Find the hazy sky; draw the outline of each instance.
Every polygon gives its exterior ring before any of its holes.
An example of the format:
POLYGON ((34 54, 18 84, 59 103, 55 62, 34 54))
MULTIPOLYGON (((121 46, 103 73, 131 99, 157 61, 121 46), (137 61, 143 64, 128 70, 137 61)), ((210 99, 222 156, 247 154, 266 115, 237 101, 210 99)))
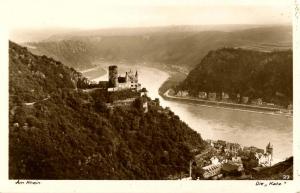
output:
POLYGON ((218 24, 279 24, 292 22, 292 1, 288 0, 253 0, 249 1, 243 0, 161 0, 162 1, 154 0, 95 0, 0 0, 1 11, 0 15, 3 20, 2 23, 10 28, 46 28, 51 27, 96 28, 119 27, 159 26, 168 25, 185 25, 218 24))

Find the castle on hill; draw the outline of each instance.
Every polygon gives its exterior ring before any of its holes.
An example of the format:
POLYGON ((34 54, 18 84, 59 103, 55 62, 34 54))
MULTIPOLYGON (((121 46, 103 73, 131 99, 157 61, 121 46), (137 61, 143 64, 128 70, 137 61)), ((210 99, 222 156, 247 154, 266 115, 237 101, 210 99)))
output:
POLYGON ((108 78, 109 76, 108 85, 108 91, 111 92, 122 90, 129 89, 136 91, 140 91, 141 89, 141 85, 138 81, 138 72, 135 73, 130 70, 130 71, 125 73, 125 76, 119 76, 118 71, 118 66, 114 65, 113 66, 109 66, 109 73, 108 78))

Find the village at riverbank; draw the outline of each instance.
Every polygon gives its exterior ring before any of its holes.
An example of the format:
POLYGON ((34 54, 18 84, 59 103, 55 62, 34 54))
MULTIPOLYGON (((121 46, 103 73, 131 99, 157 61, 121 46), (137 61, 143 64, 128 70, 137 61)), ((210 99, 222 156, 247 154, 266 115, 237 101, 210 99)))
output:
POLYGON ((275 115, 281 115, 289 117, 293 117, 293 111, 291 106, 285 109, 286 108, 281 108, 278 106, 273 105, 275 104, 270 104, 264 105, 263 102, 259 102, 255 104, 242 104, 233 102, 217 101, 215 96, 213 99, 207 97, 203 98, 198 98, 189 96, 187 92, 182 92, 181 90, 180 94, 175 94, 175 93, 172 89, 168 89, 165 93, 161 94, 163 98, 167 100, 180 101, 184 101, 191 102, 207 106, 215 107, 220 108, 227 108, 245 111, 275 115))

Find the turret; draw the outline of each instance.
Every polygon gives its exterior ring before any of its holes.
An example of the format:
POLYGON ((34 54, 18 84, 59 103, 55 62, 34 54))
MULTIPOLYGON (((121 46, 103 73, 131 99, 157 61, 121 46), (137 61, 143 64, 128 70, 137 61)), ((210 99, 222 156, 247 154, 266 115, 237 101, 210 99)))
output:
POLYGON ((126 72, 125 77, 127 83, 129 80, 128 73, 126 72))
POLYGON ((136 82, 138 82, 138 71, 136 71, 135 78, 136 78, 136 82))

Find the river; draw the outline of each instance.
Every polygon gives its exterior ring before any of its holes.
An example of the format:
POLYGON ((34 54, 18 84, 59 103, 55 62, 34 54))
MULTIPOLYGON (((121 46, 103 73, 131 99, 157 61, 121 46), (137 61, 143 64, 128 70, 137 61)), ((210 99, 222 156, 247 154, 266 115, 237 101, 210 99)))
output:
MULTIPOLYGON (((121 66, 120 68, 121 74, 127 67, 139 71, 139 81, 142 85, 142 87, 146 87, 149 92, 148 95, 152 98, 159 98, 162 106, 166 107, 167 106, 193 129, 197 131, 205 139, 222 140, 239 143, 243 146, 253 146, 264 149, 270 141, 273 146, 274 164, 292 155, 293 133, 293 122, 291 117, 289 117, 278 115, 265 114, 256 112, 244 111, 233 109, 206 106, 182 101, 168 101, 159 96, 158 90, 164 81, 168 79, 169 75, 165 72, 155 69, 147 67, 135 67, 121 66)), ((108 80, 108 74, 95 79, 95 81, 104 80, 108 80)))

